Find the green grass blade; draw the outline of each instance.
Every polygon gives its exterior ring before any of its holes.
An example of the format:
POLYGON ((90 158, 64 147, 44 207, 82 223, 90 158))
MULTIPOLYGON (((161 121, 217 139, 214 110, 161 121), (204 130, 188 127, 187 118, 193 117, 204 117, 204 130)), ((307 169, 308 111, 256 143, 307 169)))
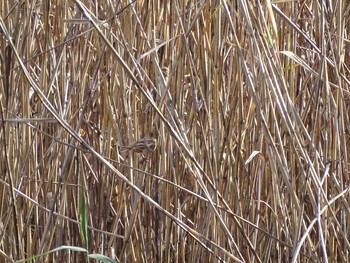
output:
POLYGON ((88 238, 87 229, 86 212, 86 208, 85 195, 85 191, 82 187, 81 189, 81 193, 80 210, 80 224, 81 234, 85 250, 86 249, 88 249, 88 238))
POLYGON ((91 254, 87 256, 92 259, 96 259, 102 262, 107 263, 119 263, 119 261, 114 260, 106 256, 99 254, 91 254))
POLYGON ((84 248, 72 246, 61 246, 47 252, 24 259, 17 261, 14 262, 16 263, 20 263, 29 261, 34 260, 40 257, 56 252, 63 250, 70 250, 78 252, 83 252, 87 253, 88 251, 84 248))

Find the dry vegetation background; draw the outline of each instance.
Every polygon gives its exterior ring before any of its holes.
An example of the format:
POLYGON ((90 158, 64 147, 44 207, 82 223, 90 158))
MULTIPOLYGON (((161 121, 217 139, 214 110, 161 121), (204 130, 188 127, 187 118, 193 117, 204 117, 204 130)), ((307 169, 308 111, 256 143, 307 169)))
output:
MULTIPOLYGON (((133 1, 87 0, 39 1, 0 1, 0 59, 1 64, 0 95, 0 169, 0 262, 7 262, 26 258, 64 245, 86 247, 90 253, 99 253, 124 262, 350 262, 349 151, 349 54, 349 18, 350 6, 346 0, 253 1, 175 0, 171 1, 141 0, 133 1), (130 144, 143 136, 155 136, 158 142, 157 149, 143 158, 140 154, 120 151, 120 147, 130 144), (83 241, 79 223, 85 204, 88 228, 88 245, 83 241), (85 203, 81 195, 85 189, 85 203)), ((87 262, 86 254, 64 250, 40 258, 37 262, 87 262)))

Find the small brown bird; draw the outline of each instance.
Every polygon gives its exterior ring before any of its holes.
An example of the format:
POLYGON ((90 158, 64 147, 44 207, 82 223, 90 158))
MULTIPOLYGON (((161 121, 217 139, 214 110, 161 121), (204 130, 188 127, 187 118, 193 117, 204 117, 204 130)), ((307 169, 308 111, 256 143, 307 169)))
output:
POLYGON ((157 146, 157 141, 155 138, 151 137, 144 137, 140 139, 128 146, 121 147, 120 151, 122 152, 128 150, 139 153, 142 153, 142 155, 146 155, 155 150, 157 146))

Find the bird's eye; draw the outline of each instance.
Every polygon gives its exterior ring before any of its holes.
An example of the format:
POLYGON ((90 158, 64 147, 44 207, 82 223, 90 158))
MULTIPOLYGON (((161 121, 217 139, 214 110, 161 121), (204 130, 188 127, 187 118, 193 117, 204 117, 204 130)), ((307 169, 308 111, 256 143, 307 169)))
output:
POLYGON ((156 149, 156 144, 155 143, 151 143, 150 146, 150 148, 152 151, 156 149))

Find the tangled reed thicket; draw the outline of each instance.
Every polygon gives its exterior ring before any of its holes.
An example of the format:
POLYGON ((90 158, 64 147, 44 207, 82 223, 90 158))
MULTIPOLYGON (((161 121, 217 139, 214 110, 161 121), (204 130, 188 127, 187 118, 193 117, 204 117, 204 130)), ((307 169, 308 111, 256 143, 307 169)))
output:
POLYGON ((64 246, 85 248, 88 253, 65 249, 39 257, 36 262, 86 262, 89 254, 101 254, 122 262, 350 262, 349 157, 349 54, 349 6, 346 1, 245 1, 241 0, 107 1, 68 0, 62 1, 39 1, 0 1, 0 118, 0 258, 2 262, 24 259, 64 246), (126 147, 144 136, 157 138, 157 148, 142 155, 126 147), (83 236, 84 214, 87 222, 87 240, 83 236))

